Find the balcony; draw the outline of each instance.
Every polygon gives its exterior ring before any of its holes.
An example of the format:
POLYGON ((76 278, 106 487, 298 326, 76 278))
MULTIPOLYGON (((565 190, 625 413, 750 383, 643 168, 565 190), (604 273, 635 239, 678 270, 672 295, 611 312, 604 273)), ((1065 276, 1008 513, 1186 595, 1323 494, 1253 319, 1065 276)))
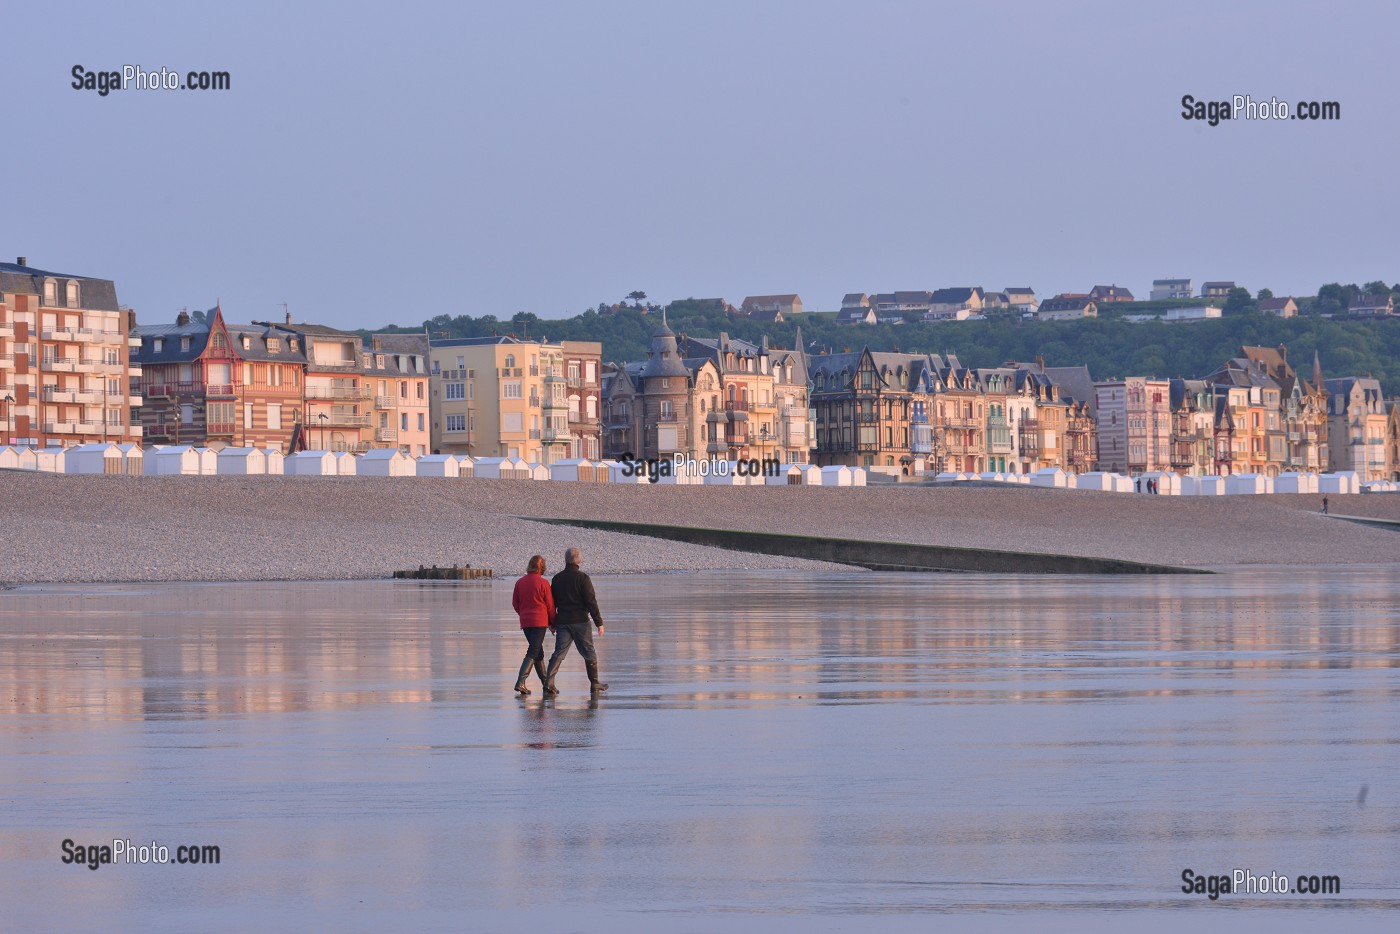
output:
POLYGON ((309 401, 353 401, 368 400, 373 398, 373 392, 371 388, 366 386, 352 387, 328 386, 307 386, 305 390, 305 398, 309 401))
POLYGON ((380 427, 375 430, 375 442, 381 442, 396 443, 398 438, 398 429, 387 427, 380 427))
POLYGON ((90 328, 56 328, 41 330, 41 339, 46 341, 93 342, 96 333, 90 328))
POLYGON ((0 322, 0 337, 14 338, 14 327, 12 323, 8 322, 0 322))
POLYGON ((89 370, 80 371, 76 368, 80 365, 80 360, 75 357, 53 357, 44 359, 41 364, 41 369, 50 372, 92 372, 89 370))
POLYGON ((729 412, 738 412, 747 413, 749 410, 749 404, 748 400, 734 400, 732 399, 725 402, 725 409, 729 412))
POLYGON ((568 376, 566 379, 566 383, 569 388, 583 388, 584 383, 581 377, 577 376, 568 376))
POLYGON ((205 433, 209 436, 233 436, 235 429, 235 423, 231 422, 208 422, 205 433))
POLYGON ((550 428, 544 428, 542 434, 542 439, 544 443, 551 443, 572 442, 576 437, 566 429, 550 428))
POLYGON ((207 396, 216 397, 233 397, 235 393, 233 385, 223 384, 210 384, 206 386, 205 392, 207 396))
POLYGON ((572 424, 582 423, 585 420, 581 411, 570 409, 568 416, 568 422, 572 424))
POLYGON ((871 424, 877 424, 880 420, 880 416, 875 412, 857 412, 854 419, 856 423, 871 424))
POLYGON ((309 427, 314 429, 320 427, 323 422, 326 428, 365 428, 372 427, 372 416, 367 414, 362 415, 346 413, 333 413, 325 413, 324 421, 319 415, 313 415, 308 422, 309 427))
POLYGON ((398 407, 399 400, 398 396, 388 395, 375 396, 374 407, 378 409, 394 409, 398 407))
POLYGON ((531 395, 528 403, 531 408, 541 408, 541 402, 540 397, 531 395))
POLYGON ((567 410, 569 407, 568 401, 562 397, 558 398, 545 397, 543 401, 542 410, 567 410))
POLYGON ((139 350, 142 345, 142 339, 138 337, 128 337, 127 343, 129 348, 139 350))

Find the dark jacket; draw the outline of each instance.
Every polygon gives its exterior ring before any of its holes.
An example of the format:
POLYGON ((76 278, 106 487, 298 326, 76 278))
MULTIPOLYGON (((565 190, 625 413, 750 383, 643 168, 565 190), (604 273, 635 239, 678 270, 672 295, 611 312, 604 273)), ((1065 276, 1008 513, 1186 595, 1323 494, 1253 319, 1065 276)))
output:
POLYGON ((587 623, 590 617, 595 624, 601 628, 604 624, 591 580, 576 564, 568 564, 565 569, 555 574, 551 581, 551 589, 557 613, 556 623, 560 625, 587 623))

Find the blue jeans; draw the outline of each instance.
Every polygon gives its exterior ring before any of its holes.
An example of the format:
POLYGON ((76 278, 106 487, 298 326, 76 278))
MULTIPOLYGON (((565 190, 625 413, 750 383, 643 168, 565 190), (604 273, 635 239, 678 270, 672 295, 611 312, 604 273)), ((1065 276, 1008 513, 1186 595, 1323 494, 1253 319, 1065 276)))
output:
POLYGON ((593 626, 590 620, 582 623, 558 624, 556 628, 555 648, 550 660, 551 668, 558 662, 562 662, 572 644, 577 643, 579 652, 587 663, 596 663, 597 658, 593 640, 593 626))

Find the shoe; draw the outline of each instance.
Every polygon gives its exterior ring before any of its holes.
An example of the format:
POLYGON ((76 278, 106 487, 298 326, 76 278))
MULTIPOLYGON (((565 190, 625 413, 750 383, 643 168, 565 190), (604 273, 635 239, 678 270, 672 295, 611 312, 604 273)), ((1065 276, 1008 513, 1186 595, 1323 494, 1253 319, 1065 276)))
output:
POLYGON ((525 683, 533 664, 533 660, 527 656, 524 660, 521 665, 516 683, 513 690, 523 696, 532 693, 525 683))
POLYGON ((543 689, 547 684, 547 678, 543 657, 533 660, 533 669, 539 680, 543 689))
POLYGON ((545 677, 543 692, 546 696, 553 696, 560 693, 555 685, 555 676, 562 663, 562 659, 551 658, 545 677))
POLYGON ((586 662, 586 668, 591 687, 592 692, 599 692, 608 690, 608 685, 599 681, 598 672, 598 666, 596 662, 586 662))

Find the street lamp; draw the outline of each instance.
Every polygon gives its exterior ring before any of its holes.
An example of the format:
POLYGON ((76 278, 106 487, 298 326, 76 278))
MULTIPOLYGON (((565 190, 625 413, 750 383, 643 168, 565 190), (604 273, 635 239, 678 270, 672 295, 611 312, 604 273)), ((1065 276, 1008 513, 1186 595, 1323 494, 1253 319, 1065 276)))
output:
POLYGON ((318 417, 320 421, 320 427, 322 435, 322 445, 321 450, 326 450, 326 427, 327 415, 324 413, 318 413, 318 417))
POLYGON ((13 407, 15 400, 13 394, 7 394, 4 398, 6 406, 8 425, 7 444, 13 445, 14 421, 13 407))
POLYGON ((766 448, 770 439, 770 432, 769 427, 766 423, 761 426, 760 433, 760 458, 767 456, 766 448))

